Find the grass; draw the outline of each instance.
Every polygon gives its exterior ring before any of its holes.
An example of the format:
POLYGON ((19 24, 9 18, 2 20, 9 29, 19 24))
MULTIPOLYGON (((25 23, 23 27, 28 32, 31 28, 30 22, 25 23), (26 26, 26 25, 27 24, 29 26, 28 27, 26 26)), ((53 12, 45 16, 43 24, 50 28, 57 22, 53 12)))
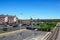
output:
POLYGON ((56 22, 44 22, 44 23, 39 25, 40 29, 39 27, 39 30, 44 31, 50 31, 56 26, 56 22))

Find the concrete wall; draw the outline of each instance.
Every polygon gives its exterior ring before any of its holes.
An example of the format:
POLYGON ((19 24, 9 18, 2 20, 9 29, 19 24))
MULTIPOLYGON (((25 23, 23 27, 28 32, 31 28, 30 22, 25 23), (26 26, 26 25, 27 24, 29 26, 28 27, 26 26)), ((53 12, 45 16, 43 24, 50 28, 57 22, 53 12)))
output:
POLYGON ((56 28, 54 28, 52 32, 52 36, 51 40, 56 40, 59 30, 57 26, 56 28))
POLYGON ((56 40, 58 33, 59 30, 58 27, 56 27, 52 30, 50 31, 52 32, 48 32, 41 40, 56 40))

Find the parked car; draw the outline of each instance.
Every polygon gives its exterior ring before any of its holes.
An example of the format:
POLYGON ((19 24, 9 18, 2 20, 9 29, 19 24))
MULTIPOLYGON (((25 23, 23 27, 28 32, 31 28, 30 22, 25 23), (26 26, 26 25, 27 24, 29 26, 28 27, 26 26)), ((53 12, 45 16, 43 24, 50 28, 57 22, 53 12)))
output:
POLYGON ((22 26, 27 26, 27 24, 22 24, 22 26))
POLYGON ((18 27, 18 24, 13 24, 13 27, 18 27))

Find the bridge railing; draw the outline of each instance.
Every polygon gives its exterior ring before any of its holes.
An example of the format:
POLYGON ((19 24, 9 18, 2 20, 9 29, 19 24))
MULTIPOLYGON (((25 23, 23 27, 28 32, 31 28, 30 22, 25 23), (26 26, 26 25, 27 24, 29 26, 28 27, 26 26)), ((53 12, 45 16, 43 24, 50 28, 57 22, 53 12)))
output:
POLYGON ((59 30, 58 27, 55 27, 52 31, 47 33, 41 40, 56 40, 58 33, 59 30))

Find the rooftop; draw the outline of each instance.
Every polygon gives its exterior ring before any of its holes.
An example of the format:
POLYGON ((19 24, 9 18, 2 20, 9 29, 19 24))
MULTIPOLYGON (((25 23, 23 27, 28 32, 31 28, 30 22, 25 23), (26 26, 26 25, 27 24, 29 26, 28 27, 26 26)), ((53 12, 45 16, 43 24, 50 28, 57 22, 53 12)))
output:
POLYGON ((12 15, 7 15, 1 14, 0 17, 17 17, 12 15))

